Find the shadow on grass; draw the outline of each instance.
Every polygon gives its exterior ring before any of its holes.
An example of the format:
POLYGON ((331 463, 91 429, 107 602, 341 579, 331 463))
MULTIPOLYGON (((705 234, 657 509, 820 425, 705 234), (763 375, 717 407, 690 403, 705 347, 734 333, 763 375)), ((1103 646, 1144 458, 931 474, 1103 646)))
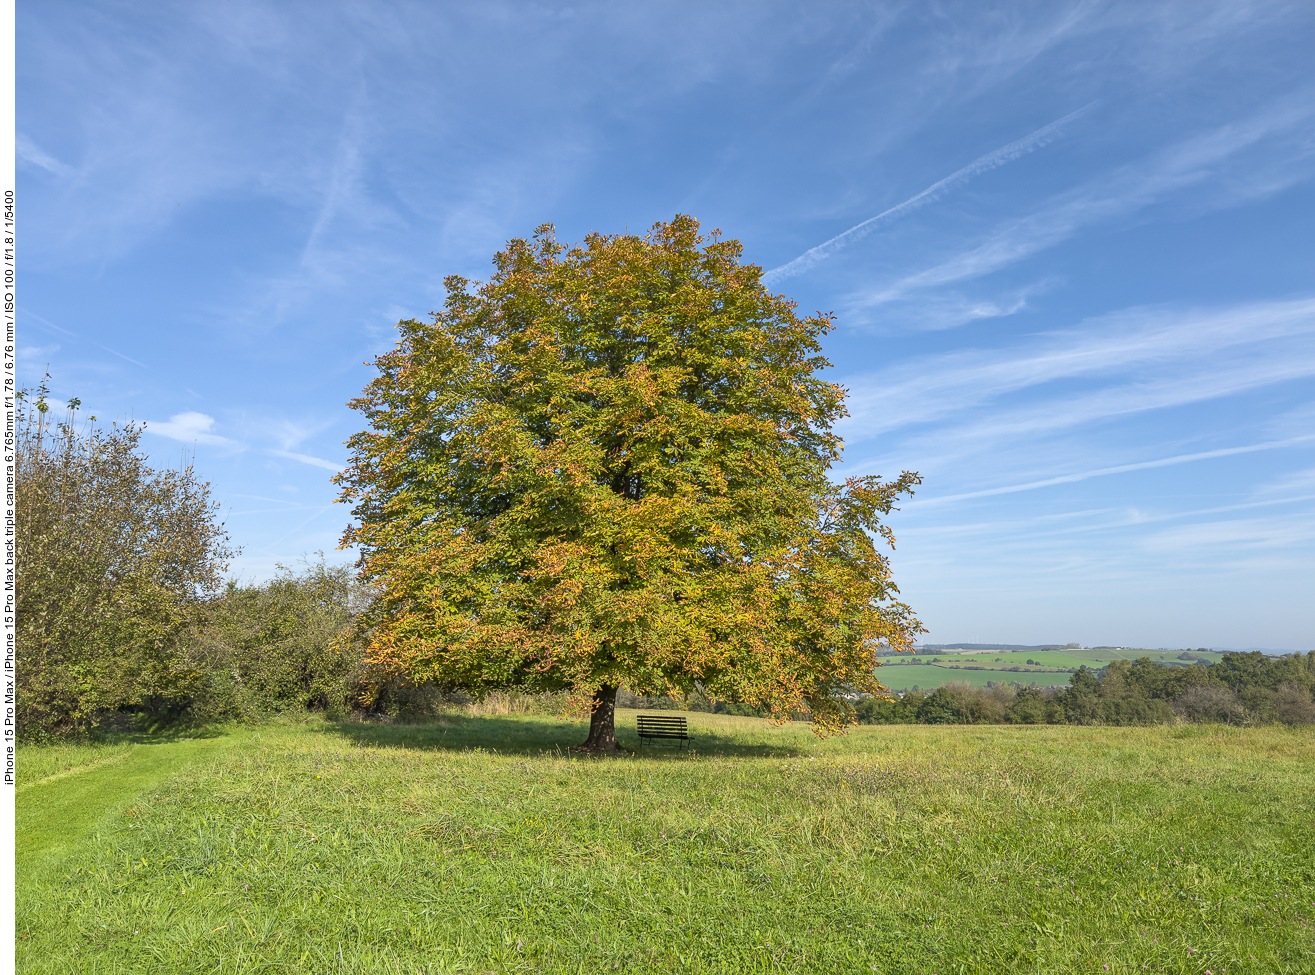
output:
POLYGON ((112 746, 129 744, 152 745, 176 743, 182 741, 220 738, 233 734, 236 729, 232 726, 206 726, 202 727, 169 727, 161 728, 103 727, 80 735, 18 736, 18 746, 36 748, 74 746, 112 746))
POLYGON ((222 738, 233 733, 234 728, 225 726, 134 728, 99 730, 92 737, 92 743, 109 745, 124 744, 139 744, 143 745, 166 744, 190 740, 222 738))
MULTIPOLYGON (((518 715, 496 716, 448 715, 431 722, 412 724, 374 724, 344 721, 326 724, 322 731, 359 745, 457 752, 480 750, 506 755, 566 757, 587 738, 588 724, 553 717, 518 715)), ((720 733, 715 729, 691 725, 692 740, 689 751, 663 743, 640 742, 633 728, 617 727, 617 739, 623 751, 615 757, 685 761, 693 757, 793 757, 808 754, 810 750, 792 742, 747 741, 739 728, 720 733)))
POLYGON ((583 742, 588 732, 587 725, 547 717, 527 716, 487 716, 450 715, 428 722, 409 724, 378 724, 353 721, 330 722, 323 726, 321 733, 335 735, 360 746, 386 748, 390 747, 458 752, 481 750, 510 755, 568 754, 569 749, 583 742))

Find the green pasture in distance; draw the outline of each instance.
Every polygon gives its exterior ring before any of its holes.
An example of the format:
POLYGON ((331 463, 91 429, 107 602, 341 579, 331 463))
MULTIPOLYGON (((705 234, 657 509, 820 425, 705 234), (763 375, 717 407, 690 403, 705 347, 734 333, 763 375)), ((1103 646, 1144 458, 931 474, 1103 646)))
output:
POLYGON ((888 689, 899 691, 911 689, 916 686, 928 691, 947 683, 958 681, 964 682, 974 687, 986 687, 989 682, 1012 682, 1028 685, 1034 682, 1040 686, 1057 685, 1068 685, 1071 675, 1066 672, 1020 672, 989 670, 955 670, 948 667, 935 665, 923 666, 905 666, 884 664, 877 671, 878 678, 888 689))
MULTIPOLYGON (((948 726, 863 727, 821 742, 804 726, 689 712, 693 751, 658 746, 604 761, 573 758, 564 747, 585 737, 583 724, 539 716, 453 717, 424 726, 286 723, 209 741, 139 744, 111 766, 35 783, 18 794, 17 960, 22 973, 200 973, 693 972, 1039 972, 1304 973, 1315 970, 1315 735, 1309 728, 1196 726, 1147 728, 948 726), (79 799, 79 828, 55 840, 43 810, 79 799)), ((634 712, 620 711, 617 723, 625 745, 634 748, 634 712)), ((22 746, 18 761, 41 761, 40 750, 22 746)))
POLYGON ((1121 659, 1120 655, 1109 651, 1056 651, 1006 652, 959 654, 953 655, 953 661, 957 663, 988 665, 1000 657, 1000 663, 1004 666, 1024 665, 1029 658, 1047 666, 1066 668, 1084 666, 1094 669, 1104 666, 1114 659, 1121 659))
MULTIPOLYGON (((1145 656, 1158 663, 1185 665, 1199 661, 1179 660, 1180 650, 1167 651, 1136 649, 1121 649, 1117 650, 1101 648, 1054 651, 1001 651, 946 653, 942 655, 916 654, 921 659, 952 659, 956 662, 986 665, 997 662, 1002 666, 1025 665, 1026 660, 1030 658, 1046 666, 1067 667, 1087 666, 1096 669, 1118 659, 1134 660, 1145 656)), ((1193 650, 1192 655, 1206 658, 1213 663, 1223 657, 1222 653, 1199 653, 1193 650)))
MULTIPOLYGON (((1107 665, 1112 660, 1124 658, 1110 651, 1013 651, 927 654, 923 653, 894 655, 883 659, 890 662, 914 659, 979 666, 996 666, 1004 668, 1015 666, 1026 666, 1026 661, 1030 659, 1049 667, 1075 668, 1082 666, 1098 669, 1107 665)), ((1136 659, 1129 655, 1126 659, 1136 659)))
MULTIPOLYGON (((962 681, 976 687, 985 687, 990 682, 1036 683, 1040 686, 1068 685, 1071 676, 1066 670, 1083 666, 1097 670, 1118 659, 1132 660, 1145 656, 1158 663, 1184 665, 1191 662, 1177 659, 1180 651, 1084 649, 1067 651, 1018 651, 901 655, 885 657, 879 673, 881 681, 892 690, 907 690, 915 686, 929 690, 952 681, 962 681), (992 668, 981 670, 954 669, 958 666, 992 668), (1041 669, 1027 665, 1028 659, 1039 665, 1041 669), (1013 667, 1023 668, 1019 672, 1007 669, 1013 667)), ((1211 654, 1214 660, 1223 654, 1211 654)))

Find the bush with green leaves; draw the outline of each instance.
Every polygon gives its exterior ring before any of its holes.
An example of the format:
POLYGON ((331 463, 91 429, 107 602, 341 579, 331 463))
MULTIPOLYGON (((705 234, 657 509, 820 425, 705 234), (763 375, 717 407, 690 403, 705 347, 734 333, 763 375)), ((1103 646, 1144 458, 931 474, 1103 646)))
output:
POLYGON ((919 710, 926 697, 921 691, 915 689, 907 692, 901 696, 883 696, 866 698, 858 702, 856 706, 857 717, 860 724, 906 724, 917 723, 919 710))
POLYGON ((232 552, 209 487, 190 466, 155 470, 138 446, 144 426, 77 421, 78 399, 70 400, 62 422, 51 417, 45 380, 39 388, 19 393, 16 436, 17 696, 19 732, 29 740, 52 735, 85 734, 108 713, 143 706, 149 702, 182 700, 203 692, 207 677, 189 653, 188 636, 196 625, 203 600, 217 589, 232 552))
POLYGON ((1249 723, 1247 712, 1237 692, 1224 686, 1199 685, 1189 689, 1174 702, 1174 711, 1186 720, 1197 723, 1220 723, 1238 725, 1249 723))
MULTIPOLYGON (((340 715, 357 706, 365 675, 362 653, 351 638, 355 617, 369 603, 370 595, 348 565, 329 565, 322 556, 297 572, 280 565, 277 576, 258 585, 229 582, 223 592, 206 606, 206 624, 195 636, 196 651, 212 676, 209 699, 197 699, 193 710, 216 716, 234 716, 291 710, 316 710, 340 715)), ((405 696, 405 690, 398 688, 395 696, 405 696)))
POLYGON ((1010 723, 1019 724, 1043 724, 1048 723, 1048 712, 1046 698, 1039 689, 1028 687, 1018 689, 1012 704, 1008 707, 1007 715, 1010 723))
POLYGON ((1306 688, 1290 683, 1285 683, 1280 685, 1275 693, 1274 711, 1278 720, 1289 725, 1306 724, 1315 724, 1315 702, 1310 691, 1306 688))

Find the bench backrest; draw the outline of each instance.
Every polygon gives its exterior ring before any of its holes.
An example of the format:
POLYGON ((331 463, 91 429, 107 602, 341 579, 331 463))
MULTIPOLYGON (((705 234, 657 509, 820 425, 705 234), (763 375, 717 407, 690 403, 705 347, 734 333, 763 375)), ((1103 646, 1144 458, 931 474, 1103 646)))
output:
POLYGON ((656 733, 685 735, 687 726, 685 717, 676 717, 641 715, 637 717, 638 733, 646 735, 656 733))

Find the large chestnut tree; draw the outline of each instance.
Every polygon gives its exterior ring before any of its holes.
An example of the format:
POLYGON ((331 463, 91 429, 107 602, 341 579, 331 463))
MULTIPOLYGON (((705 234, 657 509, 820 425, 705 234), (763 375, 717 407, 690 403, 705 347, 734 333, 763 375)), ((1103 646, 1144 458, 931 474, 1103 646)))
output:
POLYGON ((768 708, 777 717, 807 709, 819 733, 840 729, 852 716, 847 694, 884 691, 875 675, 879 645, 905 649, 921 627, 900 601, 880 541, 894 542, 881 517, 920 480, 909 471, 892 481, 860 476, 837 483, 827 475, 843 448, 833 426, 844 413, 844 389, 818 375, 829 364, 819 350, 831 316, 798 317, 795 303, 766 289, 737 241, 701 236, 697 220, 679 216, 642 236, 593 234, 576 246, 559 243, 550 225, 507 245, 486 284, 449 276, 445 308, 429 321, 403 320, 397 347, 376 359, 378 375, 351 404, 369 423, 349 441, 353 459, 337 480, 356 517, 342 543, 359 546, 361 572, 381 596, 361 621, 372 662, 383 672, 465 689, 569 690, 593 705, 587 752, 615 750, 614 700, 623 683, 637 693, 678 693, 700 685, 708 695, 768 708))

